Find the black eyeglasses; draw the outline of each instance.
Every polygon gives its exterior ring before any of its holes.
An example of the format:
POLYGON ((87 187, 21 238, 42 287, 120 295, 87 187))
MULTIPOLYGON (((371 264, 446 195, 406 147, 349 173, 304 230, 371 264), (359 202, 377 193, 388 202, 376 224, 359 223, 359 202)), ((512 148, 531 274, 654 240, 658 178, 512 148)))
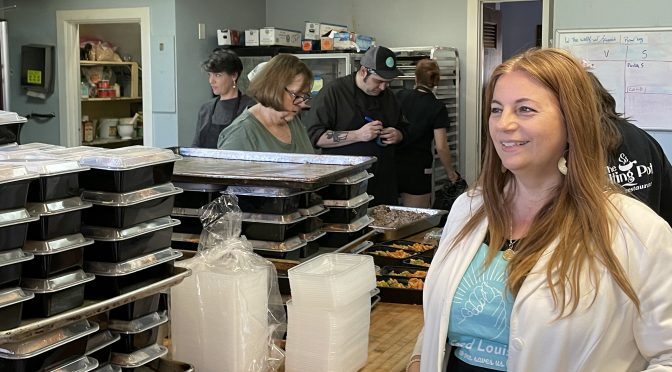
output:
POLYGON ((310 94, 306 94, 300 95, 291 91, 286 87, 285 86, 285 90, 293 99, 293 104, 297 105, 304 102, 307 102, 313 98, 310 94))

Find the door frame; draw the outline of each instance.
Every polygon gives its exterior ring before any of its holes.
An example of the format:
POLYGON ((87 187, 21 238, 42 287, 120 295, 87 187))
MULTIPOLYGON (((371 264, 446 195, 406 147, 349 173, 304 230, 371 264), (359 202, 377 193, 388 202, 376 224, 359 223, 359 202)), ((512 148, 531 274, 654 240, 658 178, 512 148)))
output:
MULTIPOLYGON (((483 56, 482 52, 483 42, 483 31, 481 26, 483 22, 483 3, 497 3, 531 1, 535 0, 469 0, 467 7, 467 60, 466 71, 465 136, 465 179, 470 183, 475 181, 480 173, 481 167, 481 154, 482 100, 481 88, 483 80, 483 56)), ((542 48, 550 47, 552 39, 552 16, 553 0, 541 0, 542 4, 542 48)))
POLYGON ((57 24, 57 68, 59 100, 59 107, 61 119, 60 132, 60 144, 69 147, 81 145, 81 124, 80 74, 79 61, 80 55, 79 24, 139 23, 141 35, 141 57, 143 69, 142 80, 143 134, 143 143, 147 146, 151 146, 153 142, 153 136, 151 84, 150 31, 150 12, 148 7, 129 8, 70 10, 56 12, 57 24))

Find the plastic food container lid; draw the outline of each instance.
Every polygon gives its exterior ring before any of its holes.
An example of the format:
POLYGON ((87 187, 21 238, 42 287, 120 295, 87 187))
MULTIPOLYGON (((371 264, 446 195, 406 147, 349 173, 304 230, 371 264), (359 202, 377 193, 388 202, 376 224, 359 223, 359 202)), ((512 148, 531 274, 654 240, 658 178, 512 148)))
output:
POLYGON ((136 319, 128 321, 124 321, 111 319, 108 328, 117 333, 130 334, 136 334, 150 329, 165 323, 169 320, 165 313, 154 312, 136 319))
MULTIPOLYGON (((75 160, 45 158, 24 158, 20 159, 3 160, 2 164, 13 164, 25 166, 28 171, 38 173, 40 177, 45 177, 85 171, 89 170, 91 168, 84 166, 82 166, 75 160)), ((43 156, 47 156, 45 153, 43 156)))
POLYGON ((291 213, 283 215, 268 214, 256 213, 247 213, 243 212, 242 217, 242 221, 259 223, 278 224, 282 225, 296 223, 304 220, 308 217, 302 215, 298 212, 291 213))
POLYGON ((135 368, 144 365, 167 354, 168 350, 166 347, 156 344, 154 344, 129 354, 116 353, 112 353, 111 362, 112 363, 123 368, 135 368))
POLYGON ((100 365, 96 359, 85 356, 75 360, 67 362, 67 363, 50 370, 44 372, 87 372, 92 371, 100 365))
POLYGON ((45 279, 29 278, 22 278, 21 283, 21 287, 26 290, 36 293, 50 293, 59 291, 91 281, 95 279, 94 274, 86 273, 82 270, 75 270, 53 277, 45 279))
POLYGON ((346 185, 355 184, 373 177, 374 175, 365 170, 342 178, 338 179, 331 183, 337 185, 346 185))
POLYGON ((80 233, 59 237, 49 240, 43 241, 27 240, 23 247, 24 251, 37 255, 43 255, 54 254, 82 247, 93 244, 94 240, 86 238, 80 233))
POLYGON ((12 124, 17 123, 23 123, 27 122, 27 118, 20 116, 15 112, 0 110, 0 125, 12 124))
POLYGON ((28 172, 25 166, 21 165, 11 164, 4 164, 0 163, 0 184, 30 179, 34 179, 39 177, 39 174, 35 173, 28 172))
POLYGON ((355 232, 360 230, 369 225, 373 222, 373 219, 368 216, 369 215, 365 215, 360 218, 356 220, 349 224, 327 224, 323 225, 322 230, 328 232, 355 232))
POLYGON ((280 252, 289 252, 306 246, 306 242, 301 240, 298 236, 287 239, 283 242, 277 242, 254 240, 249 240, 254 250, 258 250, 280 252))
POLYGON ((303 233, 299 234, 299 237, 302 241, 307 242, 311 242, 316 240, 326 235, 326 231, 318 230, 313 232, 307 233, 303 233))
POLYGON ((180 221, 176 219, 171 219, 170 216, 166 216, 138 224, 125 229, 119 229, 107 227, 92 226, 82 225, 81 232, 87 237, 99 241, 115 241, 126 240, 138 236, 146 234, 166 228, 175 226, 180 224, 180 221))
POLYGON ((41 203, 27 203, 26 208, 31 215, 41 217, 61 214, 75 211, 92 207, 92 203, 86 202, 79 197, 70 197, 72 198, 63 199, 41 203))
POLYGON ((181 193, 183 190, 175 187, 172 182, 126 193, 121 193, 94 191, 85 190, 82 194, 82 199, 90 202, 96 205, 111 206, 127 206, 137 204, 151 200, 160 198, 181 193))
POLYGON ((33 259, 33 253, 25 253, 22 249, 17 249, 7 251, 0 252, 0 267, 6 266, 26 261, 33 259))
POLYGON ((308 192, 304 190, 285 188, 274 187, 254 186, 229 186, 226 191, 238 195, 252 196, 269 197, 289 197, 298 195, 308 192))
POLYGON ((65 148, 61 146, 37 142, 32 143, 23 144, 19 145, 17 144, 10 146, 0 147, 0 151, 14 151, 35 150, 65 148))
POLYGON ((31 216, 25 208, 19 209, 0 212, 0 228, 9 226, 14 225, 36 221, 40 217, 31 216))
POLYGON ((49 149, 41 150, 48 155, 60 159, 76 160, 78 161, 84 156, 88 154, 96 153, 104 150, 104 148, 89 146, 75 146, 77 147, 49 149))
POLYGON ((108 330, 103 330, 89 337, 87 341, 86 351, 85 354, 88 355, 97 351, 103 348, 112 344, 120 339, 120 335, 114 334, 108 330))
POLYGON ((348 209, 356 208, 364 204, 369 202, 375 198, 367 194, 368 193, 363 193, 351 199, 347 200, 323 200, 324 205, 333 208, 350 208, 348 209))
POLYGON ((308 217, 316 217, 321 215, 330 210, 327 208, 322 204, 318 204, 308 208, 304 208, 298 209, 298 212, 302 215, 308 217))
POLYGON ((94 154, 86 154, 80 158, 80 163, 89 167, 97 169, 116 171, 120 171, 127 170, 170 162, 175 162, 183 157, 175 154, 170 150, 143 146, 129 146, 120 148, 100 151, 94 154))
POLYGON ((29 292, 24 292, 21 288, 13 288, 0 290, 0 308, 2 308, 16 304, 25 301, 32 299, 34 296, 34 294, 29 292))
POLYGON ((100 276, 121 276, 126 275, 182 257, 182 253, 171 248, 163 250, 146 255, 138 257, 119 263, 112 263, 92 261, 85 261, 85 270, 100 276))
POLYGON ((95 332, 99 329, 98 324, 88 321, 85 319, 76 322, 64 327, 49 331, 45 333, 17 342, 4 343, 0 349, 0 358, 9 359, 25 359, 45 352, 95 332))

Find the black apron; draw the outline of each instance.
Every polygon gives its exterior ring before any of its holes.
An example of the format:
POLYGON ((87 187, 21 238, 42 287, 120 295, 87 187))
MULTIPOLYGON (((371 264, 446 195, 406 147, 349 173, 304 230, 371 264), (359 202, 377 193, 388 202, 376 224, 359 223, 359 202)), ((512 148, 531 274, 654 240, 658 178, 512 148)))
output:
POLYGON ((219 96, 214 99, 211 111, 208 117, 205 125, 199 133, 199 141, 202 148, 217 148, 218 138, 222 130, 229 126, 234 119, 238 116, 242 94, 239 90, 235 102, 234 109, 231 115, 231 119, 225 123, 213 123, 212 121, 215 111, 220 100, 219 96))

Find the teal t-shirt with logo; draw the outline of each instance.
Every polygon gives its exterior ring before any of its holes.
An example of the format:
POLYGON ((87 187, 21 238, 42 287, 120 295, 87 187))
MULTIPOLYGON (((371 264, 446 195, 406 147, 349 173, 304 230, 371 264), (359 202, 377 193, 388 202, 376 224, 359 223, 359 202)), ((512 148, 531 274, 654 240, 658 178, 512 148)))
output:
POLYGON ((488 246, 483 243, 468 268, 461 280, 454 296, 451 308, 448 335, 449 344, 453 347, 455 356, 464 362, 478 367, 502 371, 506 371, 506 366, 508 351, 510 316, 514 298, 506 288, 507 272, 507 262, 502 257, 503 252, 499 252, 489 266, 484 268, 483 264, 487 255, 488 246))

